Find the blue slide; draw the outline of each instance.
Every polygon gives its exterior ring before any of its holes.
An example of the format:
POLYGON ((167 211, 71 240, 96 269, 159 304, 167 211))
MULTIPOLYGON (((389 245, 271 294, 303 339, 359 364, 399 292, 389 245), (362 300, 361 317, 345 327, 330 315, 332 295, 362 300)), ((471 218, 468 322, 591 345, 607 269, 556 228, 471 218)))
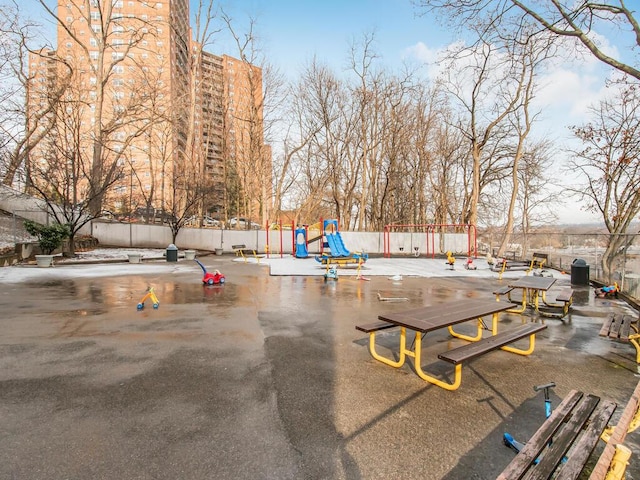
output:
POLYGON ((349 251, 346 248, 339 232, 334 233, 326 235, 327 241, 330 251, 332 257, 347 257, 351 255, 349 251))
POLYGON ((295 258, 307 258, 309 255, 306 242, 306 232, 304 228, 296 229, 296 239, 295 258))

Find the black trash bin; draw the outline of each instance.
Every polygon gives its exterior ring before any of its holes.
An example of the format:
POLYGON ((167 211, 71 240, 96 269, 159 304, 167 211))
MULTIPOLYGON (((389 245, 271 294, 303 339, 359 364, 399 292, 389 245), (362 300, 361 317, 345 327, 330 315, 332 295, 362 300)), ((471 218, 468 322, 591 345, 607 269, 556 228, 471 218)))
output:
POLYGON ((582 285, 589 286, 589 266, 584 259, 574 259, 571 266, 571 285, 582 285))
POLYGON ((169 262, 177 262, 178 258, 178 248, 173 244, 171 244, 167 247, 166 252, 166 261, 169 262))

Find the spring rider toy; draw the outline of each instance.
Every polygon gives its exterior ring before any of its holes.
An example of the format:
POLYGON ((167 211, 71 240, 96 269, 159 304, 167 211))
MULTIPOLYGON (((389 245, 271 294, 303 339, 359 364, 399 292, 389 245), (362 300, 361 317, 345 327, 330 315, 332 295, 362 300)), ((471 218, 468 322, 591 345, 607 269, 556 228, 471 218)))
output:
POLYGON ((148 287, 147 292, 145 295, 137 305, 137 310, 141 310, 144 308, 146 299, 150 299, 153 303, 153 307, 154 309, 158 309, 159 305, 159 301, 156 295, 155 295, 153 287, 148 287))
POLYGON ((201 262, 196 259, 193 260, 200 266, 203 271, 203 275, 202 282, 205 285, 225 284, 225 276, 216 269, 213 273, 207 272, 205 267, 201 262))

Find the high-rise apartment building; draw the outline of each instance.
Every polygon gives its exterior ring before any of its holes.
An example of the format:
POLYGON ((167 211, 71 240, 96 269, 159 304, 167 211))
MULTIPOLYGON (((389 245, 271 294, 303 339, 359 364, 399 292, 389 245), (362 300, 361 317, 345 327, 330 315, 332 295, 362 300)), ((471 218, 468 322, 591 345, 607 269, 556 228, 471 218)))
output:
POLYGON ((42 165, 42 175, 49 181, 69 174, 54 171, 56 166, 68 169, 73 163, 77 182, 74 203, 88 200, 98 207, 119 212, 128 212, 147 207, 182 214, 187 207, 193 213, 216 212, 218 216, 234 214, 257 215, 258 206, 264 209, 264 199, 252 199, 258 184, 262 193, 271 186, 264 186, 263 171, 270 158, 266 159, 263 134, 261 69, 227 56, 220 57, 204 52, 191 40, 188 0, 141 1, 137 0, 59 0, 58 50, 31 54, 28 100, 29 121, 47 135, 30 156, 30 165, 42 165), (57 89, 64 92, 58 102, 53 94, 57 89))

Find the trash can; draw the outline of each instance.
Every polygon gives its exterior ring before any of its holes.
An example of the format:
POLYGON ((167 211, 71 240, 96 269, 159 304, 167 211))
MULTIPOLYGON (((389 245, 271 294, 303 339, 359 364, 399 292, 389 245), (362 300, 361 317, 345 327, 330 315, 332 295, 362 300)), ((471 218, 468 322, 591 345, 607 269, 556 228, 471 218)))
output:
POLYGON ((178 258, 178 248, 173 244, 171 244, 167 247, 166 252, 166 261, 169 262, 177 262, 178 258))
POLYGON ((582 285, 589 286, 589 266, 584 259, 574 259, 571 266, 571 285, 582 285))

